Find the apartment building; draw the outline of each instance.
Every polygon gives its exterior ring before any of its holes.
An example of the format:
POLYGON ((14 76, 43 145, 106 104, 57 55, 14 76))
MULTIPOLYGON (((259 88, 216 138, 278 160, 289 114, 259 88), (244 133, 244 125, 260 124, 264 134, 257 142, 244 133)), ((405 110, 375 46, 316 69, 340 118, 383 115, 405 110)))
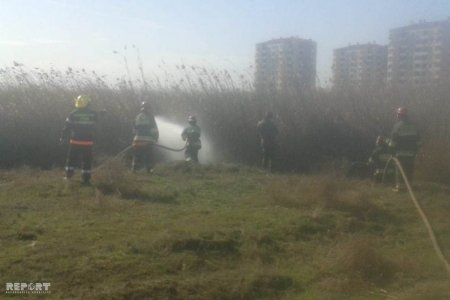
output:
POLYGON ((388 47, 375 44, 358 44, 345 47, 334 50, 334 59, 332 68, 333 74, 333 87, 338 88, 356 88, 379 87, 386 83, 388 47))
POLYGON ((267 89, 281 91, 311 89, 315 88, 316 78, 316 58, 317 46, 315 41, 293 37, 287 38, 274 39, 266 42, 260 43, 256 45, 255 71, 255 87, 258 91, 267 89))
POLYGON ((432 84, 445 82, 449 82, 450 74, 450 18, 449 20, 434 22, 421 22, 407 26, 393 29, 390 32, 390 41, 388 53, 388 62, 387 81, 392 85, 404 84, 415 85, 432 84))

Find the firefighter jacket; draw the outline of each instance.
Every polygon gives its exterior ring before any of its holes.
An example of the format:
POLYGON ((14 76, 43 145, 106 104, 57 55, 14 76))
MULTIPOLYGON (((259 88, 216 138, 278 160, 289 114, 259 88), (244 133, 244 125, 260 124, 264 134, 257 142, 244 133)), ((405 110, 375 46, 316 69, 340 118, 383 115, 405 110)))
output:
POLYGON ((392 131, 389 145, 396 156, 401 157, 414 157, 416 154, 418 149, 419 135, 416 126, 410 122, 406 120, 400 120, 395 123, 392 131))
POLYGON ((257 123, 257 130, 260 138, 263 145, 271 145, 275 144, 276 140, 276 136, 278 135, 278 131, 276 127, 273 122, 269 119, 265 119, 257 123))
POLYGON ((87 146, 92 146, 94 142, 95 126, 98 119, 98 116, 96 112, 87 108, 83 108, 81 109, 77 109, 71 112, 67 118, 63 130, 62 137, 63 139, 70 138, 70 144, 76 145, 87 146))
POLYGON ((196 125, 191 125, 185 128, 183 131, 181 136, 183 140, 187 140, 187 147, 195 148, 200 149, 201 147, 201 143, 200 139, 201 133, 201 129, 198 125, 194 124, 196 125))
POLYGON ((153 142, 157 142, 159 137, 159 133, 157 125, 154 116, 144 112, 140 112, 137 116, 135 121, 134 130, 135 135, 133 141, 134 144, 143 143, 153 142))

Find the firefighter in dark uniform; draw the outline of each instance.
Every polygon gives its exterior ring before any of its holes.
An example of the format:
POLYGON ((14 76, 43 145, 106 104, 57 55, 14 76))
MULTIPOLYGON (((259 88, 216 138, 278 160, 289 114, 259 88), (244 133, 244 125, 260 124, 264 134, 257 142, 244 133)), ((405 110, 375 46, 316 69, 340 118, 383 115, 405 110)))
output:
POLYGON ((153 152, 153 144, 157 142, 159 137, 159 131, 153 114, 151 110, 149 102, 145 101, 141 103, 141 110, 135 120, 134 128, 133 151, 132 170, 136 171, 143 166, 149 174, 150 173, 154 163, 153 152))
POLYGON ((81 173, 82 183, 89 184, 91 177, 91 170, 93 157, 92 152, 92 148, 94 144, 94 132, 98 117, 97 113, 89 108, 91 100, 87 95, 80 95, 75 100, 75 110, 70 113, 66 120, 60 142, 63 143, 69 140, 69 148, 67 156, 65 171, 65 178, 70 179, 74 174, 75 168, 81 156, 81 173))
MULTIPOLYGON (((397 114, 397 121, 394 125, 391 134, 389 146, 392 152, 400 162, 407 178, 410 182, 413 179, 414 163, 418 148, 419 140, 419 135, 416 126, 408 119, 408 111, 406 107, 399 107, 396 112, 397 114)), ((394 191, 400 191, 402 181, 400 172, 396 168, 396 184, 394 191)))
POLYGON ((271 172, 273 161, 275 157, 276 147, 276 138, 278 134, 278 130, 273 121, 273 116, 272 112, 268 112, 263 120, 259 121, 257 125, 257 129, 261 144, 262 156, 263 156, 262 161, 262 167, 266 168, 271 172))
POLYGON ((181 136, 183 141, 186 141, 185 158, 186 161, 191 161, 195 163, 199 163, 198 155, 198 151, 200 150, 202 146, 200 138, 201 134, 201 128, 197 124, 197 120, 195 116, 189 116, 188 119, 189 126, 185 128, 182 132, 181 136))

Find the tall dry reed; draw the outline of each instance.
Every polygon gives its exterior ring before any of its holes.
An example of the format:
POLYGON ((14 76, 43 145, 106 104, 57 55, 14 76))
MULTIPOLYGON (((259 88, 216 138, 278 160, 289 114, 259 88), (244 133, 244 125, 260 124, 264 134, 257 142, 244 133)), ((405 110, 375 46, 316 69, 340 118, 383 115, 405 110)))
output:
MULTIPOLYGON (((256 132, 256 124, 268 110, 273 111, 280 133, 276 168, 280 170, 295 170, 308 171, 319 165, 336 160, 364 160, 370 154, 377 134, 388 135, 395 118, 394 109, 401 105, 407 106, 411 113, 411 117, 419 126, 424 144, 435 145, 431 147, 424 147, 423 151, 446 154, 441 148, 447 143, 437 143, 432 141, 448 139, 450 124, 448 113, 450 109, 450 86, 416 88, 412 87, 388 88, 373 90, 333 90, 297 91, 288 93, 254 91, 247 75, 231 74, 227 71, 209 71, 202 67, 181 65, 176 67, 176 73, 167 73, 167 78, 155 78, 147 80, 143 75, 139 79, 123 78, 112 79, 92 71, 68 69, 64 72, 53 70, 29 69, 16 62, 13 67, 0 69, 0 167, 13 167, 23 164, 44 167, 63 164, 65 149, 57 144, 65 118, 73 108, 73 98, 84 92, 93 98, 93 108, 103 112, 98 128, 96 152, 112 154, 127 146, 132 137, 132 124, 141 100, 148 100, 152 102, 155 113, 182 123, 188 114, 196 114, 204 131, 211 139, 224 160, 256 165, 259 161, 259 143, 256 132)), ((421 165, 436 165, 436 157, 420 153, 431 162, 421 160, 421 165)), ((424 179, 432 169, 425 169, 420 174, 424 179)))

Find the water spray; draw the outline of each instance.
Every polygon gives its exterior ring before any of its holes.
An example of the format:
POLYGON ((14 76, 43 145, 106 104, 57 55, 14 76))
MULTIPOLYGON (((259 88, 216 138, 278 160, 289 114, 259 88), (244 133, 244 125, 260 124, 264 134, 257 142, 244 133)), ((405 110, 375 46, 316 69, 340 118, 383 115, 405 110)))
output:
MULTIPOLYGON (((181 139, 181 134, 184 128, 183 126, 167 119, 161 116, 156 116, 155 119, 157 123, 158 129, 160 134, 158 144, 172 147, 172 145, 178 145, 172 148, 174 149, 181 148, 183 143, 184 143, 181 139)), ((218 160, 216 153, 213 149, 212 142, 208 137, 203 130, 201 138, 202 144, 202 148, 199 152, 199 157, 201 162, 206 163, 212 163, 218 160)), ((183 154, 179 152, 174 152, 172 151, 167 153, 169 160, 184 160, 183 154)))
MULTIPOLYGON (((174 123, 162 117, 158 116, 155 119, 157 123, 160 134, 159 143, 151 143, 152 146, 164 149, 171 152, 168 153, 170 160, 183 160, 184 158, 181 152, 186 149, 186 144, 180 146, 181 134, 183 128, 182 126, 174 123), (171 147, 166 145, 174 145, 176 144, 180 145, 177 147, 171 147)), ((214 158, 211 144, 208 138, 202 136, 202 161, 208 162, 212 162, 214 158)), ((135 145, 129 145, 124 149, 114 156, 106 160, 92 171, 97 171, 105 166, 110 163, 125 156, 135 145)))

